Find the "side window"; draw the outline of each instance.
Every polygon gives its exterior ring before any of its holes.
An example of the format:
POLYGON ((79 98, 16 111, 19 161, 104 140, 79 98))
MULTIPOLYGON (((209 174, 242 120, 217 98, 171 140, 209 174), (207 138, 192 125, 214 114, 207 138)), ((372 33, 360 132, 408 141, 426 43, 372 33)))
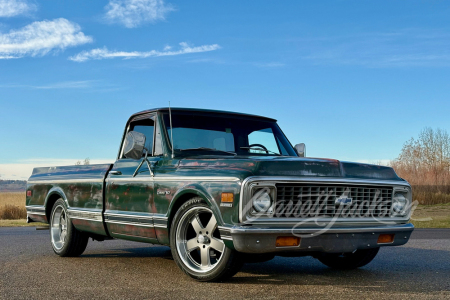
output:
MULTIPOLYGON (((248 141, 249 145, 255 144, 259 144, 264 146, 269 152, 280 154, 279 151, 273 132, 271 128, 265 128, 267 129, 263 129, 255 131, 254 131, 248 135, 248 141)), ((252 153, 265 153, 265 151, 256 149, 250 149, 249 152, 252 153)))
POLYGON ((144 134, 146 137, 145 147, 150 151, 149 155, 151 155, 153 150, 153 146, 154 124, 154 120, 150 119, 144 119, 142 120, 134 121, 130 123, 130 127, 129 131, 136 131, 144 134))

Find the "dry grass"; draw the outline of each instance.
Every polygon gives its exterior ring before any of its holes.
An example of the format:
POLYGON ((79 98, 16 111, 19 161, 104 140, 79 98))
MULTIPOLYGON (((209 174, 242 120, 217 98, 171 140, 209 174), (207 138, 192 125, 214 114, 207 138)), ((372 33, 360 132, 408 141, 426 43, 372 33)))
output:
POLYGON ((450 228, 450 204, 440 204, 436 205, 419 205, 413 213, 411 222, 413 223, 416 228, 450 228))
POLYGON ((0 207, 9 204, 9 205, 13 205, 21 207, 25 207, 26 192, 0 192, 0 207))
POLYGON ((7 192, 5 193, 0 193, 0 220, 7 220, 26 219, 27 215, 25 205, 25 193, 21 192, 7 192))
POLYGON ((26 223, 26 219, 19 219, 15 220, 0 220, 0 227, 37 227, 41 226, 44 227, 48 226, 48 224, 36 222, 28 223, 26 223))
POLYGON ((417 200, 422 205, 430 205, 443 204, 450 203, 450 185, 415 185, 412 186, 413 194, 413 200, 417 200))

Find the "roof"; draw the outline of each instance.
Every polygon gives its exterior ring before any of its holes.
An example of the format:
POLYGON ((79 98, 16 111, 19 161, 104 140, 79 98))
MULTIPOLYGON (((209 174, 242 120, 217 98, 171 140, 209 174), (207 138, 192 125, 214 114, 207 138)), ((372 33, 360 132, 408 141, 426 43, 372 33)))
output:
MULTIPOLYGON (((218 114, 231 115, 235 115, 244 117, 255 118, 264 119, 267 121, 271 121, 276 122, 277 120, 270 118, 262 116, 255 115, 236 112, 225 111, 215 110, 206 109, 192 108, 186 108, 173 107, 172 106, 171 111, 188 112, 198 113, 218 114)), ((134 114, 130 117, 132 118, 135 116, 147 113, 156 112, 168 112, 170 108, 166 107, 162 107, 164 108, 155 108, 147 110, 142 111, 134 114)))

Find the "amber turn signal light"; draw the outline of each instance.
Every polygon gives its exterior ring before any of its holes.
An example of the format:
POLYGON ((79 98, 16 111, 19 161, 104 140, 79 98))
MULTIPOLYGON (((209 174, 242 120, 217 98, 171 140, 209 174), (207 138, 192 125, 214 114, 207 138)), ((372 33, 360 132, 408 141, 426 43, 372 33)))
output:
POLYGON ((234 199, 234 194, 232 193, 222 193, 221 196, 221 202, 232 203, 233 203, 234 199))
POLYGON ((276 247, 289 247, 298 246, 300 243, 300 239, 299 237, 289 236, 278 236, 276 240, 276 247))
POLYGON ((393 243, 394 241, 394 234, 380 234, 378 238, 378 239, 377 243, 380 244, 393 243))

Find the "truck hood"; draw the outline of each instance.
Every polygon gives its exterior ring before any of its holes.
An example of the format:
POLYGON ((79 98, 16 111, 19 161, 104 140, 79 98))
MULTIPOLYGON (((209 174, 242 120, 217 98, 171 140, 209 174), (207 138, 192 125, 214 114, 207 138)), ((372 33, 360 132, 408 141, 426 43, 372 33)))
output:
POLYGON ((240 158, 232 157, 228 158, 220 157, 213 157, 209 158, 201 157, 184 158, 180 161, 178 167, 182 169, 189 168, 201 168, 221 170, 236 170, 249 171, 255 176, 293 176, 316 177, 338 177, 368 179, 389 180, 401 180, 392 168, 384 166, 373 165, 360 163, 344 162, 332 159, 314 158, 284 157, 250 157, 240 158))

